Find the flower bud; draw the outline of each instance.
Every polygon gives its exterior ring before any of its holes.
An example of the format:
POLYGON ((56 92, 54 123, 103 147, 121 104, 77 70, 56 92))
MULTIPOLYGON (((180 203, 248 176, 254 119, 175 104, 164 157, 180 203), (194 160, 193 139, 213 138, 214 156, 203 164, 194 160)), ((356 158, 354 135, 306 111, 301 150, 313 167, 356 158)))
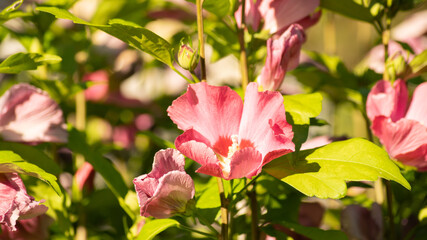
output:
POLYGON ((196 67, 198 63, 198 59, 199 59, 197 51, 195 51, 187 44, 181 41, 181 43, 178 55, 178 62, 181 67, 187 70, 193 71, 196 67))

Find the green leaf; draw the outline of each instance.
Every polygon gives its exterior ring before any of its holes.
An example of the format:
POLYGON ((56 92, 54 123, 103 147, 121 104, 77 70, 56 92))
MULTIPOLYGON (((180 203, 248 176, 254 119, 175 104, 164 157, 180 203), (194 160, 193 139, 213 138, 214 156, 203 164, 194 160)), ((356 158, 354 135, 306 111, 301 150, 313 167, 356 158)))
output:
POLYGON ((409 64, 409 66, 411 70, 411 77, 414 77, 426 72, 427 72, 427 50, 424 50, 423 52, 414 57, 412 61, 409 64))
POLYGON ((372 16, 369 8, 363 6, 358 4, 352 0, 321 0, 320 5, 321 7, 340 14, 344 15, 344 16, 363 21, 371 23, 374 19, 374 16, 372 16))
POLYGON ((280 224, 288 228, 292 231, 307 237, 312 240, 322 240, 326 239, 331 240, 347 240, 348 238, 344 232, 336 230, 325 230, 313 227, 308 227, 293 223, 284 221, 281 221, 280 224))
POLYGON ((304 125, 306 124, 310 124, 310 118, 313 118, 319 115, 322 109, 322 102, 323 96, 319 93, 315 93, 311 94, 307 94, 285 95, 284 100, 285 109, 292 117, 294 124, 304 125))
POLYGON ((230 0, 204 0, 203 3, 203 8, 216 15, 221 18, 222 17, 229 13, 230 7, 230 0))
POLYGON ((0 73, 4 73, 15 74, 27 70, 32 70, 37 69, 37 67, 46 63, 50 63, 51 64, 59 62, 63 60, 58 56, 49 54, 29 53, 17 53, 10 56, 0 63, 0 73))
POLYGON ((175 220, 171 219, 156 219, 151 221, 150 221, 143 226, 137 238, 137 240, 148 240, 152 239, 157 235, 168 228, 173 227, 177 227, 179 226, 179 222, 175 220))
POLYGON ((163 148, 175 148, 175 147, 174 143, 171 142, 163 139, 154 134, 152 131, 143 131, 140 133, 146 136, 152 141, 160 147, 163 148))
POLYGON ((52 14, 57 18, 69 19, 75 23, 91 26, 99 29, 123 41, 133 47, 149 54, 158 60, 172 67, 173 62, 172 47, 167 41, 156 34, 145 28, 141 27, 137 24, 120 19, 116 19, 110 20, 108 25, 104 25, 94 24, 83 20, 73 15, 65 9, 61 9, 54 7, 37 7, 36 10, 52 14))
POLYGON ((59 166, 54 160, 49 157, 43 152, 36 148, 35 147, 19 143, 9 142, 0 142, 0 150, 9 150, 19 155, 28 162, 34 164, 38 166, 47 172, 58 176, 62 172, 59 166))
POLYGON ((128 192, 128 188, 123 179, 121 175, 116 169, 110 161, 102 156, 99 152, 94 150, 86 141, 85 135, 74 128, 69 129, 69 141, 68 146, 73 152, 81 154, 84 156, 86 161, 90 163, 97 172, 100 173, 109 188, 114 194, 117 198, 120 205, 127 214, 133 219, 135 219, 135 215, 125 203, 125 198, 128 192))
POLYGON ((320 148, 313 150, 300 151, 298 157, 293 154, 289 154, 277 159, 266 165, 263 169, 268 173, 292 186, 301 192, 308 196, 315 196, 321 198, 340 198, 346 195, 347 186, 345 181, 374 181, 381 177, 385 179, 395 181, 408 189, 411 189, 410 185, 401 174, 399 168, 389 159, 388 155, 384 150, 372 143, 366 140, 358 138, 354 138, 346 141, 335 142, 320 148))
POLYGON ((38 178, 44 181, 50 185, 55 191, 58 195, 62 194, 59 186, 57 182, 56 183, 57 178, 51 174, 46 172, 38 166, 25 161, 18 155, 11 151, 0 151, 0 172, 15 172, 27 175, 38 178))
POLYGON ((12 12, 13 11, 17 10, 22 4, 23 2, 23 0, 18 0, 12 3, 12 4, 5 8, 0 12, 0 18, 12 12))

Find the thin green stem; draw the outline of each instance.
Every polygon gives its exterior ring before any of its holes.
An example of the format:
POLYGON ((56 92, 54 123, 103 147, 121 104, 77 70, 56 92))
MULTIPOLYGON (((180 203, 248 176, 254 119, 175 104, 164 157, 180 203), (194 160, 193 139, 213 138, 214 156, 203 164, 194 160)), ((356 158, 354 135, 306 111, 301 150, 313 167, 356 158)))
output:
POLYGON ((193 78, 194 82, 200 82, 200 79, 196 76, 194 71, 190 71, 191 74, 193 78))
POLYGON ((212 235, 211 234, 196 230, 192 228, 185 226, 181 224, 177 226, 179 227, 177 228, 183 229, 181 230, 186 230, 186 231, 195 233, 208 237, 212 239, 217 239, 216 236, 212 235))
POLYGON ((253 182, 251 190, 247 192, 247 194, 250 200, 251 218, 251 224, 252 240, 256 240, 260 239, 260 234, 258 226, 258 208, 259 210, 258 203, 256 197, 256 182, 253 182))
POLYGON ((174 71, 187 81, 189 84, 193 84, 194 82, 192 81, 184 75, 178 70, 173 66, 170 66, 173 71, 174 71))
POLYGON ((228 221, 228 204, 227 200, 225 196, 224 190, 223 181, 221 178, 217 178, 217 181, 220 198, 221 204, 221 240, 227 240, 229 239, 228 234, 228 226, 229 228, 228 221))
POLYGON ((197 23, 198 31, 199 47, 200 51, 199 53, 200 57, 201 71, 201 81, 204 82, 206 81, 206 70, 205 59, 204 40, 203 20, 203 17, 202 0, 196 0, 197 14, 197 23))
POLYGON ((212 232, 213 233, 218 236, 219 234, 219 232, 209 224, 208 225, 208 220, 206 220, 206 219, 203 215, 199 214, 196 211, 196 216, 202 224, 208 227, 212 232))
POLYGON ((245 23, 245 2, 247 1, 242 1, 242 5, 241 24, 240 28, 238 28, 238 36, 240 48, 240 67, 242 78, 242 85, 243 91, 244 93, 249 82, 248 71, 247 57, 246 52, 245 41, 244 39, 246 26, 245 23))
POLYGON ((387 201, 387 205, 389 216, 389 228, 390 238, 391 240, 396 239, 395 232, 394 218, 393 209, 393 200, 392 191, 390 183, 390 181, 385 180, 386 191, 387 201))
POLYGON ((241 189, 237 194, 237 195, 242 194, 240 193, 247 189, 250 185, 256 181, 256 179, 262 174, 260 174, 255 177, 241 189))

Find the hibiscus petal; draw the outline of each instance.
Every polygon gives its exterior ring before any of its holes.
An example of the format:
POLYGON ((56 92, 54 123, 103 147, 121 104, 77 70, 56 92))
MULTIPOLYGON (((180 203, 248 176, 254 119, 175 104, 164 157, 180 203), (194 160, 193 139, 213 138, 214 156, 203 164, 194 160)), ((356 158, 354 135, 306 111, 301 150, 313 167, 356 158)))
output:
POLYGON ((193 198, 195 193, 193 180, 189 175, 184 172, 178 171, 171 171, 163 176, 159 181, 159 185, 152 199, 149 203, 147 209, 146 215, 152 216, 156 218, 167 218, 171 216, 175 213, 184 212, 188 201, 193 198))
POLYGON ((0 99, 0 129, 2 137, 6 140, 11 141, 36 142, 67 142, 67 133, 63 121, 62 112, 57 103, 49 97, 47 93, 28 84, 17 84, 10 88, 0 99))
POLYGON ((379 116, 373 121, 372 128, 374 134, 380 138, 382 144, 386 147, 389 154, 394 158, 401 161, 405 164, 419 167, 424 166, 427 159, 427 127, 416 121, 404 118, 394 123, 389 119, 383 116, 379 116))
POLYGON ((232 179, 236 179, 245 177, 250 178, 260 173, 262 166, 263 161, 262 160, 262 154, 255 149, 251 147, 247 147, 234 153, 230 162, 230 174, 228 178, 224 178, 227 180, 232 179))
POLYGON ((258 92, 258 87, 256 83, 250 83, 247 87, 242 118, 239 130, 239 136, 241 140, 248 140, 252 143, 254 148, 258 150, 263 156, 265 164, 275 158, 295 150, 295 146, 292 140, 293 137, 292 126, 286 122, 286 118, 285 109, 283 103, 283 98, 280 93, 268 91, 258 92))
POLYGON ((192 84, 189 85, 186 93, 176 99, 168 109, 168 114, 174 123, 181 129, 185 131, 192 128, 198 132, 203 133, 203 136, 213 145, 222 137, 229 137, 238 132, 238 128, 240 121, 243 106, 242 101, 239 95, 228 87, 221 87, 211 86, 203 82, 202 83, 192 84))
POLYGON ((154 159, 152 171, 150 172, 149 176, 155 178, 159 178, 168 172, 175 170, 180 171, 184 171, 185 159, 183 155, 178 151, 174 149, 168 149, 159 151, 155 154, 154 159))
POLYGON ((135 186, 135 190, 137 194, 139 206, 140 206, 140 210, 141 216, 144 216, 148 205, 152 199, 153 194, 154 195, 159 183, 158 179, 147 177, 149 175, 145 174, 134 179, 133 182, 135 186))
POLYGON ((427 105, 426 107, 427 99, 427 82, 421 84, 415 89, 411 103, 411 104, 405 117, 405 118, 415 120, 421 123, 422 125, 427 126, 427 105))
POLYGON ((219 161, 215 153, 212 148, 208 144, 208 140, 204 138, 199 133, 192 129, 186 131, 175 140, 175 145, 178 150, 183 154, 189 158, 197 162, 202 165, 196 172, 218 177, 222 177, 222 171, 219 165, 219 161))
POLYGON ((403 80, 399 80, 395 81, 393 88, 390 82, 383 80, 379 80, 372 89, 368 96, 367 101, 366 107, 368 117, 372 122, 377 116, 381 116, 390 117, 394 122, 405 116, 408 94, 405 82, 403 80))
POLYGON ((264 19, 264 25, 263 29, 268 29, 270 33, 274 33, 289 25, 298 21, 313 13, 315 9, 319 6, 319 0, 262 0, 260 7, 260 12, 264 19))

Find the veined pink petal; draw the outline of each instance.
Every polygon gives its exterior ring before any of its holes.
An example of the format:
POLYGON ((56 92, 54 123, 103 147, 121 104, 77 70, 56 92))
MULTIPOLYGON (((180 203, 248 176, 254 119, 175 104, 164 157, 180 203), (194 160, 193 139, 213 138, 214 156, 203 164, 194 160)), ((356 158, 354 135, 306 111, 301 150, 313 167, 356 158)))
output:
POLYGON ((47 93, 28 84, 18 84, 11 87, 0 99, 0 133, 3 139, 8 141, 31 142, 67 142, 67 133, 65 129, 65 125, 63 121, 62 112, 57 103, 50 98, 47 93))
POLYGON ((298 21, 313 13, 315 9, 319 6, 320 2, 319 0, 262 0, 259 8, 261 15, 264 19, 264 24, 263 29, 268 29, 270 33, 274 33, 289 25, 298 21))
MULTIPOLYGON (((199 133, 192 129, 186 131, 175 140, 175 145, 178 150, 183 154, 189 158, 192 159, 202 165, 197 171, 197 172, 213 176, 222 177, 222 171, 219 165, 219 161, 214 151, 206 139, 199 133)), ((227 151, 228 151, 228 146, 226 147, 227 151)))
POLYGON ((309 15, 302 19, 296 22, 299 25, 303 27, 303 29, 306 29, 312 26, 317 23, 322 15, 322 11, 319 10, 311 15, 309 15))
POLYGON ((159 178, 166 174, 167 173, 175 170, 184 172, 185 159, 183 155, 178 151, 174 149, 169 148, 169 149, 159 151, 155 154, 154 159, 152 170, 149 175, 150 177, 155 178, 159 178))
POLYGON ((255 149, 251 147, 247 147, 234 153, 231 160, 230 165, 230 174, 229 178, 225 180, 232 179, 242 178, 244 177, 251 178, 255 176, 261 172, 262 165, 263 161, 261 153, 255 149))
POLYGON ((151 202, 149 203, 149 207, 146 212, 151 216, 158 218, 167 218, 171 216, 175 213, 184 212, 188 201, 193 198, 195 193, 193 180, 189 175, 184 172, 178 171, 171 171, 162 177, 159 181, 159 185, 156 192, 153 197, 151 202))
POLYGON ((263 165, 275 158, 295 150, 295 146, 292 140, 293 137, 292 126, 286 122, 286 118, 285 109, 283 103, 283 98, 280 93, 267 91, 262 92, 258 92, 258 85, 255 83, 250 83, 247 87, 242 118, 239 130, 239 136, 241 140, 248 140, 254 145, 252 146, 261 153, 264 160, 263 165))
MULTIPOLYGON (((261 0, 257 0, 255 3, 253 0, 245 0, 245 21, 247 26, 251 26, 254 31, 258 31, 259 26, 261 19, 260 11, 259 10, 259 6, 261 2, 261 0)), ((237 24, 240 28, 241 24, 242 5, 240 5, 238 9, 234 14, 236 21, 237 24)))
POLYGON ((134 179, 133 181, 137 195, 140 208, 140 212, 141 216, 144 216, 149 203, 152 199, 159 184, 159 183, 158 179, 148 177, 146 173, 134 179))
POLYGON ((390 156, 397 159, 405 164, 423 168, 426 164, 427 158, 427 127, 416 121, 403 118, 394 123, 390 119, 380 115, 379 117, 375 118, 371 127, 374 133, 381 141, 381 142, 386 148, 390 156))
POLYGON ((192 128, 203 135, 213 146, 222 137, 229 138, 232 134, 237 134, 243 107, 242 101, 239 95, 228 87, 220 87, 210 86, 203 82, 202 83, 192 84, 189 85, 186 93, 176 99, 168 109, 168 114, 174 123, 181 129, 185 131, 192 128))
POLYGON ((403 80, 399 80, 395 81, 393 88, 390 82, 385 80, 381 80, 376 83, 369 94, 367 100, 366 108, 368 117, 372 122, 377 116, 381 116, 390 117, 394 122, 401 118, 405 116, 406 108, 407 104, 408 94, 405 82, 403 80))
POLYGON ((427 82, 425 82, 419 85, 418 85, 414 92, 412 99, 411 104, 405 117, 406 119, 410 119, 415 120, 419 122, 423 125, 427 127, 427 82))
POLYGON ((25 187, 22 181, 17 173, 6 173, 4 174, 0 174, 0 224, 4 224, 11 230, 15 230, 16 221, 19 219, 25 219, 34 217, 42 214, 46 212, 48 208, 43 205, 39 205, 40 202, 34 201, 34 198, 28 195, 26 191, 25 187))
POLYGON ((45 214, 34 218, 22 220, 18 220, 16 226, 16 231, 12 231, 4 225, 1 225, 1 229, 0 238, 2 240, 44 240, 49 239, 49 225, 53 224, 53 219, 45 214))

